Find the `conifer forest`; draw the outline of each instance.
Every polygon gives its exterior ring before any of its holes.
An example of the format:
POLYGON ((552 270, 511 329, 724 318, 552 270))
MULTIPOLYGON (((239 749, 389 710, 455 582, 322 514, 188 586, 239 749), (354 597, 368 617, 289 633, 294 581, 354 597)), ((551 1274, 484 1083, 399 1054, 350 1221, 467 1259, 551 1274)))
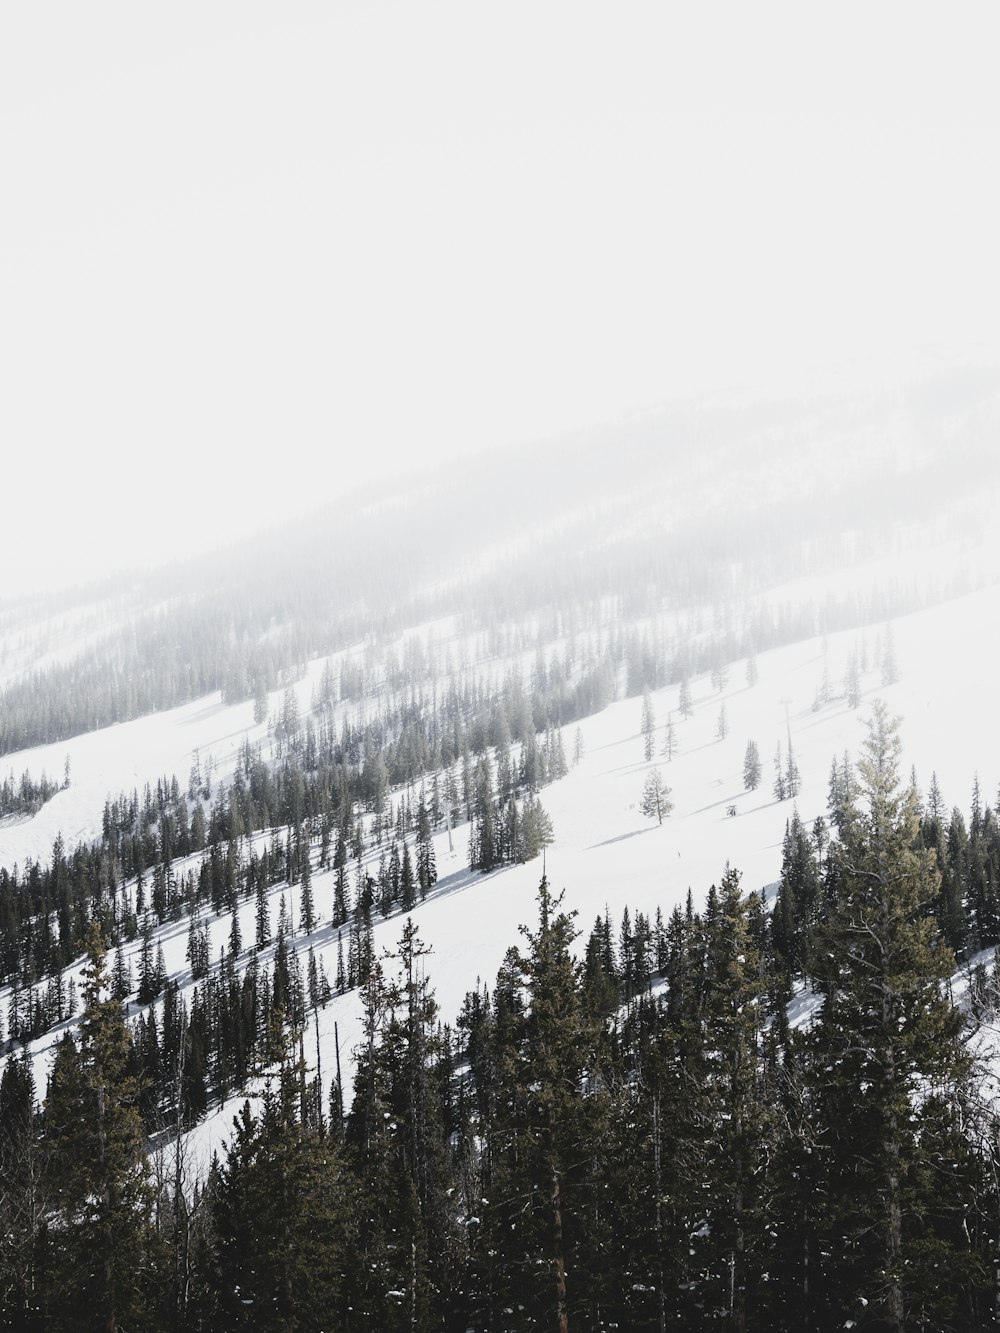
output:
POLYGON ((982 0, 947 6, 570 0, 294 0, 289 4, 49 0, 0 8, 0 1333, 980 1333, 1000 1326, 1000 237, 998 13, 982 0))

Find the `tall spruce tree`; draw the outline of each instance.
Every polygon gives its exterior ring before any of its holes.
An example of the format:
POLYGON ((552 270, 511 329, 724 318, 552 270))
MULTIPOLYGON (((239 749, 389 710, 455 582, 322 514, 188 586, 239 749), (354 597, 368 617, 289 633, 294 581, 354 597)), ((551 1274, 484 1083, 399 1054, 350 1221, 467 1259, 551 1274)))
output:
POLYGON ((859 802, 841 809, 841 840, 830 849, 828 861, 836 864, 838 891, 829 926, 817 952, 817 970, 825 995, 810 1038, 808 1093, 821 1166, 823 1206, 818 1251, 825 1258, 817 1282, 817 1307, 829 1310, 829 1323, 866 1319, 896 1333, 912 1327, 947 1327, 976 1283, 980 1256, 970 1242, 965 1221, 974 1204, 972 1145, 960 1130, 970 1096, 970 1059, 962 1040, 962 1021, 946 990, 955 959, 939 935, 932 913, 940 882, 932 853, 920 846, 916 792, 900 788, 898 723, 876 699, 858 767, 859 802))
POLYGON ((512 1329, 547 1327, 566 1333, 575 1311, 582 1319, 590 1306, 591 1284, 598 1264, 592 1231, 599 1188, 590 1165, 601 1139, 606 1103, 596 1065, 600 1030, 584 1003, 579 968, 570 949, 576 934, 572 916, 560 910, 544 876, 539 887, 539 922, 534 932, 522 927, 528 947, 514 956, 514 986, 523 988, 528 1011, 519 1017, 505 1061, 513 1081, 492 1132, 494 1206, 492 1229, 504 1275, 503 1326, 512 1329))
POLYGON ((155 1278, 155 1251, 151 1220, 153 1197, 144 1150, 145 1138, 138 1108, 139 1086, 129 1071, 129 1036, 117 1001, 109 997, 105 947, 96 924, 92 923, 88 939, 79 1048, 70 1036, 60 1043, 45 1108, 45 1139, 53 1160, 52 1172, 57 1201, 56 1221, 50 1231, 53 1252, 50 1269, 55 1283, 51 1304, 61 1328, 114 1330, 140 1326, 155 1278))
POLYGON ((287 1049, 276 1085, 265 1089, 261 1113, 253 1114, 247 1101, 234 1121, 234 1131, 222 1161, 214 1169, 207 1184, 212 1241, 203 1261, 200 1321, 204 1328, 305 1331, 340 1325, 335 1316, 341 1284, 348 1199, 339 1151, 331 1139, 302 1121, 303 1070, 287 1049))

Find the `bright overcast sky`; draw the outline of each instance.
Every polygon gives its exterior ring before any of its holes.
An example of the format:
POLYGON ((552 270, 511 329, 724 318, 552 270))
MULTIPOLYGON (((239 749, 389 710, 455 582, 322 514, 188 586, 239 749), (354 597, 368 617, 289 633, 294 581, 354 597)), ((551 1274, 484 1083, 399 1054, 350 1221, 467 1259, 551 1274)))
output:
POLYGON ((5 557, 0 594, 42 579, 207 546, 381 472, 555 432, 708 389, 791 389, 815 373, 851 376, 915 360, 991 359, 998 355, 1000 82, 995 74, 1000 20, 995 5, 620 3, 269 3, 7 3, 0 17, 0 453, 5 557))

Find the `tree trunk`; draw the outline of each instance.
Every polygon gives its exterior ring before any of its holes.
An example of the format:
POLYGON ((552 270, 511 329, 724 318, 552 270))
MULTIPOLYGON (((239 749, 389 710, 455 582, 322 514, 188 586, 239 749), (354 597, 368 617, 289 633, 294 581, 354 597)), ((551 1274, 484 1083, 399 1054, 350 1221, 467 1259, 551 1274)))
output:
POLYGON ((558 1171, 553 1171, 552 1184, 553 1255, 556 1277, 556 1304, 557 1318, 556 1327, 557 1333, 568 1333, 568 1314, 566 1308, 566 1291, 565 1258, 563 1250, 563 1235, 561 1211, 561 1189, 558 1171))

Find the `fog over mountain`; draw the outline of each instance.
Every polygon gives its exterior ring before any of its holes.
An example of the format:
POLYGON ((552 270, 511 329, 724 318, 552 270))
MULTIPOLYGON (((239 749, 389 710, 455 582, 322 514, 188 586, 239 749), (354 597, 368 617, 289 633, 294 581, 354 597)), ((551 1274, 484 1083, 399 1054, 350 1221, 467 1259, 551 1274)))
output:
POLYGON ((990 7, 606 4, 180 3, 161 10, 105 0, 0 13, 0 1325, 30 1333, 342 1330, 353 1333, 980 1331, 1000 1309, 1000 524, 1000 291, 996 16, 990 7))

